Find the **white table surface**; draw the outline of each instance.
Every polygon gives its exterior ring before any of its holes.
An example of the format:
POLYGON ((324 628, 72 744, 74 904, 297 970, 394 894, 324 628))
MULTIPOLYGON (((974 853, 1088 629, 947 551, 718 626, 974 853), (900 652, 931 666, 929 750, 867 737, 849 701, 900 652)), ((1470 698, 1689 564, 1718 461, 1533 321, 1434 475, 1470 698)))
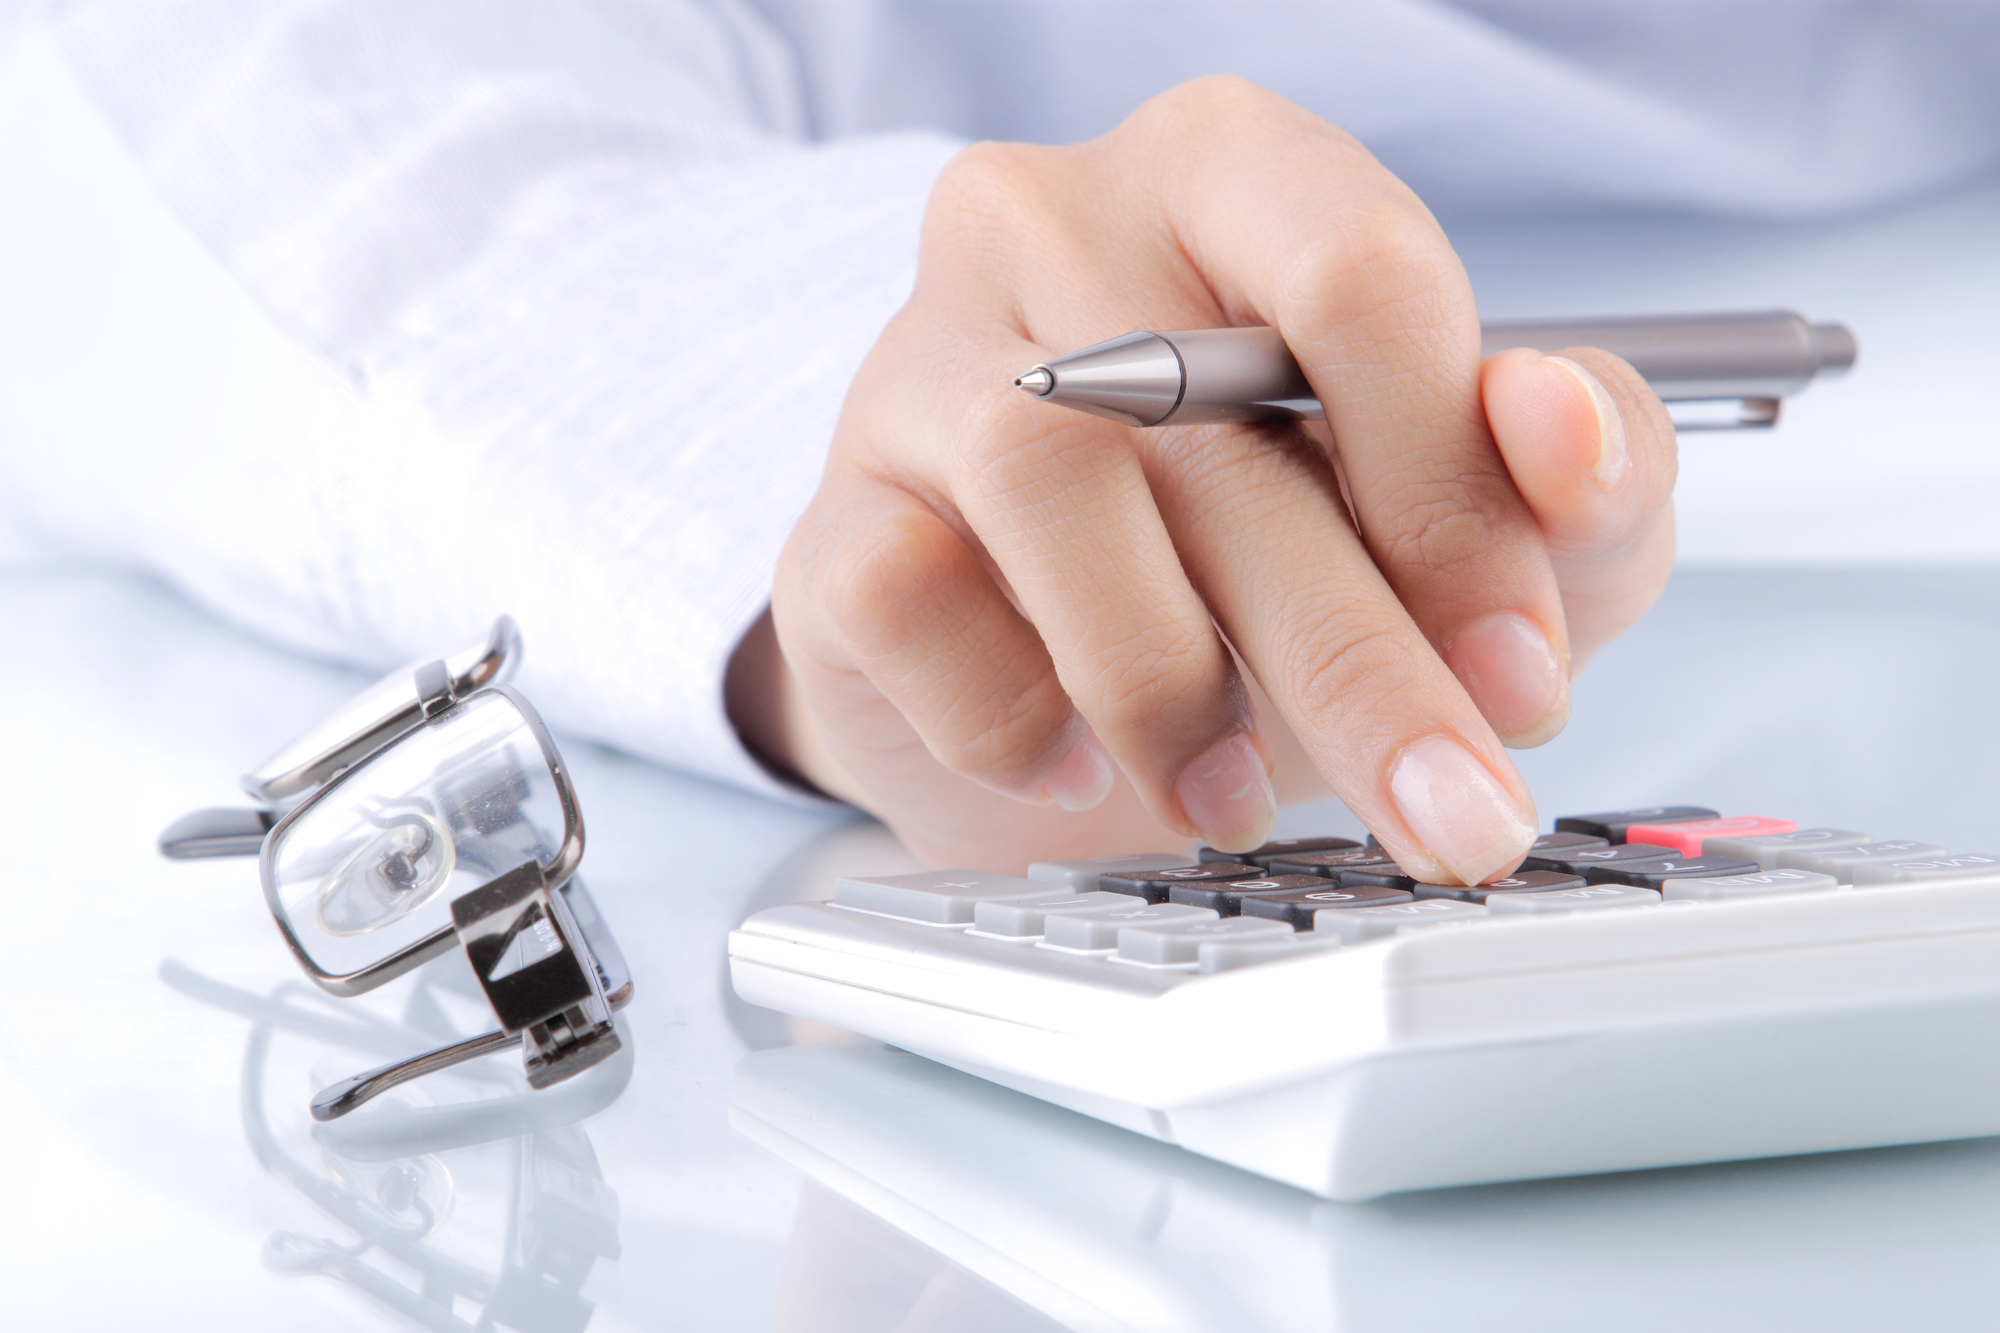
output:
MULTIPOLYGON (((353 1247, 357 1232, 261 1165, 247 1132, 255 1124, 321 1188, 355 1178, 310 1141, 304 1108, 314 1078, 374 1061, 271 1020, 249 1121, 243 1104, 254 1017, 189 995, 191 975, 248 998, 307 993, 263 908, 250 861, 164 862, 152 847, 159 829, 191 807, 235 801, 234 775, 361 683, 222 626, 160 586, 108 572, 0 577, 0 735, 5 735, 8 945, 0 972, 0 1324, 10 1329, 367 1329, 411 1326, 350 1280, 275 1272, 264 1259, 275 1235, 353 1247)), ((819 1035, 735 1000, 726 987, 723 935, 752 909, 826 893, 833 871, 892 867, 902 855, 870 826, 772 805, 566 742, 590 834, 584 872, 633 965, 634 1076, 620 1099, 581 1126, 615 1203, 617 1244, 538 1328, 805 1329, 1046 1329, 1047 1320, 817 1186, 728 1129, 730 1071, 748 1051, 819 1035)), ((1341 1328, 1985 1328, 2000 1314, 2000 1140, 1440 1193, 1364 1205, 1283 1204, 1287 1243, 1324 1256, 1318 1267, 1269 1274, 1271 1311, 1337 1309, 1341 1328)), ((1583 678, 1571 732, 1524 760, 1547 818, 1567 810, 1686 799, 1996 849, 1991 774, 2000 721, 1989 684, 2000 641, 2000 574, 1683 575, 1655 616, 1583 678)), ((518 1144, 447 1150, 421 1171, 454 1180, 451 1217, 424 1245, 489 1276, 500 1273, 518 1144)), ((1054 1111, 1083 1181, 1118 1168, 1094 1123, 1054 1111)), ((1286 812, 1286 831, 1353 826, 1330 805, 1286 812)), ((355 1259, 414 1291, 421 1278, 378 1245, 355 1259)), ((479 1302, 427 1306, 432 1327, 475 1326, 479 1302)), ((394 1019, 414 981, 348 1003, 394 1019)), ((995 1116, 1022 1100, 991 1089, 995 1116)))

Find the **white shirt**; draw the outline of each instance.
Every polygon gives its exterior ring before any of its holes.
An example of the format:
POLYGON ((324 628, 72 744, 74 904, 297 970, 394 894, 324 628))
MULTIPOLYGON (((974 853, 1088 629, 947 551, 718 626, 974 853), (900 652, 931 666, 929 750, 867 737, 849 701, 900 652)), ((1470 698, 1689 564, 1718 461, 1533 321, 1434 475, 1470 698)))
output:
POLYGON ((304 649, 377 667, 442 649, 510 610, 527 636, 525 688, 557 726, 720 780, 779 791, 736 741, 720 701, 727 657, 766 602, 779 546, 813 491, 848 379, 913 280, 916 227, 934 174, 968 136, 1071 140, 1106 130, 1146 96, 1201 72, 1240 72, 1343 124, 1447 216, 1621 206, 1796 218, 1866 208, 1974 177, 2000 159, 2000 9, 1970 4, 1475 2, 1248 0, 600 0, 380 0, 373 4, 81 3, 45 11, 0 4, 0 365, 0 562, 116 561, 157 571, 224 614, 304 649))

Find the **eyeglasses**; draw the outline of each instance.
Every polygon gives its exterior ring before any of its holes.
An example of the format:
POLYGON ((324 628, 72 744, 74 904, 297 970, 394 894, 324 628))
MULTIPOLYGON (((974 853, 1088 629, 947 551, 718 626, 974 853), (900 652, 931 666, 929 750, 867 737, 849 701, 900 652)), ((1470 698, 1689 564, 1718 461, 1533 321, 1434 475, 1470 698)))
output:
POLYGON ((583 824, 563 760, 543 723, 523 696, 503 683, 519 660, 521 640, 511 618, 502 616, 485 639, 452 656, 391 673, 242 780, 266 808, 197 811, 161 835, 161 851, 172 859, 258 853, 265 898, 285 941, 310 979, 333 996, 355 997, 461 947, 500 1026, 497 1031, 356 1075, 322 1090, 310 1104, 315 1120, 333 1120, 404 1081, 519 1044, 523 1047, 528 1083, 537 1090, 573 1077, 618 1051, 621 1040, 610 1018, 633 994, 629 971, 600 913, 575 873, 584 852, 583 824))

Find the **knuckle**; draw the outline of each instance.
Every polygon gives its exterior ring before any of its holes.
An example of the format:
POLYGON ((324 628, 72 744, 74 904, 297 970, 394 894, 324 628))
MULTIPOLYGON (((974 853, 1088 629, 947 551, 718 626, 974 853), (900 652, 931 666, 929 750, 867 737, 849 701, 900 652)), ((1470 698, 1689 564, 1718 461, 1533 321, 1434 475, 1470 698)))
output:
POLYGON ((967 146, 947 163, 932 188, 928 212, 930 221, 1017 219, 1039 212, 1040 182, 1047 176, 1052 160, 1052 150, 1025 144, 984 141, 967 146))
POLYGON ((1428 308, 1449 292, 1453 312, 1465 301, 1456 289, 1465 285, 1462 266, 1435 221, 1402 191, 1379 192, 1340 212, 1329 227, 1299 253, 1284 281, 1284 295, 1300 302, 1331 306, 1340 322, 1388 306, 1416 306, 1430 323, 1438 314, 1428 308))
POLYGON ((931 514, 914 510, 893 514, 848 537, 827 555, 820 589, 829 616, 857 659, 879 657, 890 654, 929 624, 936 624, 940 605, 952 599, 962 571, 955 535, 931 514))
POLYGON ((1405 637, 1387 624, 1364 623, 1354 613, 1335 611, 1320 619, 1321 632, 1296 640, 1281 667, 1284 677, 1296 682, 1295 695, 1306 716, 1335 720, 1333 730, 1345 730, 1340 721, 1374 717, 1384 712, 1382 703, 1406 692, 1417 683, 1420 657, 1412 653, 1405 637))

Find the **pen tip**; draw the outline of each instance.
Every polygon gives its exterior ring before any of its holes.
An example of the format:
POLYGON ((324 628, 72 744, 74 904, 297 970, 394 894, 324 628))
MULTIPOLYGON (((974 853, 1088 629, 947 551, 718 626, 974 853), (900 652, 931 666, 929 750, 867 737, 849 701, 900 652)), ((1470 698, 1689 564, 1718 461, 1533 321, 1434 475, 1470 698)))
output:
POLYGON ((1039 397, 1046 396, 1055 386, 1054 376, 1045 366, 1037 366, 1014 380, 1015 387, 1031 393, 1039 397))

